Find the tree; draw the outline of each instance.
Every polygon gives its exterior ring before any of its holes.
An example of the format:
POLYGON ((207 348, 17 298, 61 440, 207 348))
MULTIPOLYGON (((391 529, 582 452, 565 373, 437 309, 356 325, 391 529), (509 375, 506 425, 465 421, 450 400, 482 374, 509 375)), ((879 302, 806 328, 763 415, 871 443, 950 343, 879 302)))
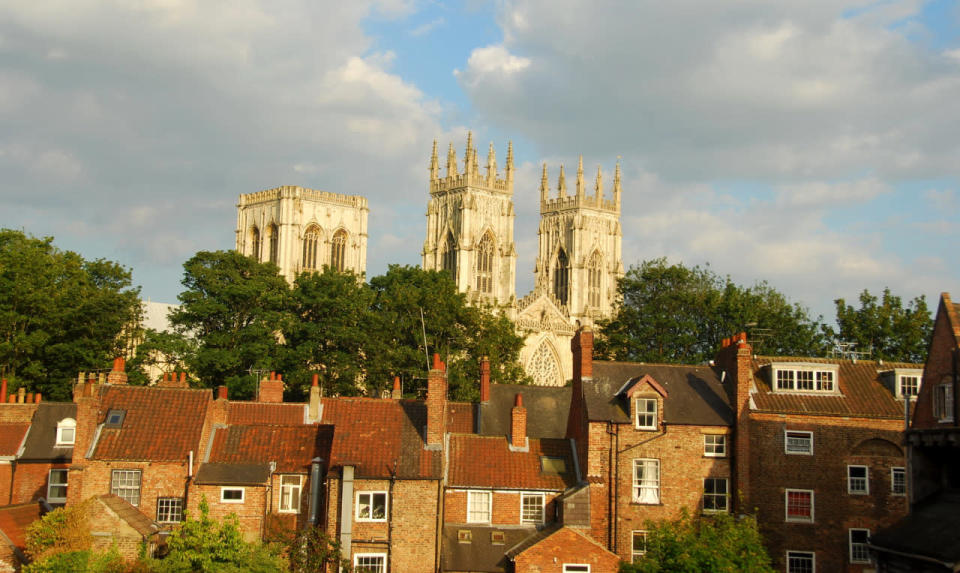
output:
POLYGON ((865 289, 859 296, 860 307, 855 309, 842 298, 835 300, 836 321, 840 331, 835 335, 842 341, 856 343, 856 350, 871 351, 871 357, 877 359, 921 363, 925 361, 933 326, 933 320, 923 295, 913 299, 904 308, 901 298, 892 294, 889 288, 885 288, 880 300, 865 289))
POLYGON ((155 382, 148 374, 148 370, 157 369, 165 373, 181 372, 187 371, 195 358, 198 349, 197 340, 180 332, 166 332, 146 329, 140 342, 136 348, 136 355, 127 364, 130 385, 145 385, 155 382))
POLYGON ((185 274, 182 283, 185 289, 179 296, 181 306, 170 313, 170 321, 183 335, 188 333, 196 338, 198 347, 190 362, 190 369, 203 385, 210 387, 226 385, 235 397, 250 397, 255 393, 256 380, 250 370, 274 370, 280 364, 278 335, 284 319, 284 306, 290 290, 273 263, 261 263, 234 251, 201 252, 184 263, 185 274))
POLYGON ((621 563, 620 573, 697 573, 703 571, 741 571, 755 573, 773 572, 770 558, 765 549, 754 516, 745 515, 735 518, 727 513, 693 518, 684 507, 679 518, 673 521, 647 522, 646 552, 640 560, 634 563, 621 563))
POLYGON ((621 300, 612 319, 599 322, 600 335, 597 341, 597 354, 619 360, 672 363, 702 363, 713 357, 723 338, 749 328, 756 332, 769 332, 774 335, 761 340, 763 352, 770 354, 808 355, 821 353, 825 347, 820 320, 811 320, 805 308, 789 301, 767 283, 760 282, 751 287, 738 286, 727 277, 721 277, 708 268, 670 264, 662 257, 631 267, 618 285, 621 300))
POLYGON ((0 229, 0 376, 11 379, 14 385, 41 393, 53 400, 69 400, 73 381, 78 371, 99 368, 124 351, 124 330, 135 323, 140 311, 139 288, 131 287, 131 276, 129 270, 113 262, 102 259, 87 261, 77 253, 56 248, 51 237, 39 239, 14 230, 0 229))
POLYGON ((26 573, 119 573, 126 570, 125 562, 115 546, 106 552, 93 551, 93 537, 90 532, 89 513, 93 499, 78 504, 56 509, 28 526, 26 532, 26 548, 32 562, 22 570, 26 573))

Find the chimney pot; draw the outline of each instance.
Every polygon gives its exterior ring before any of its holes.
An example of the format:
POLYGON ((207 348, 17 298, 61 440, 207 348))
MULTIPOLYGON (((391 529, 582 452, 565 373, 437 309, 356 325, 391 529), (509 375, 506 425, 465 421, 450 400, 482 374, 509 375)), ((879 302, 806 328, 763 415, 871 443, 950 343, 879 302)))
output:
POLYGON ((277 379, 278 381, 282 381, 282 374, 277 374, 277 379))
POLYGON ((17 403, 24 403, 25 399, 26 392, 24 387, 20 387, 18 390, 17 399, 17 403))
POLYGON ((8 384, 7 379, 3 378, 0 382, 0 403, 5 403, 7 394, 8 384))
POLYGON ((180 383, 182 384, 186 382, 186 372, 181 372, 180 375, 180 383))
POLYGON ((34 394, 35 393, 32 392, 28 393, 26 398, 25 403, 33 403, 34 401, 34 394))
POLYGON ((276 380, 276 377, 277 375, 275 371, 272 371, 270 375, 270 380, 276 380))
POLYGON ((14 393, 11 393, 8 398, 7 402, 13 404, 11 403, 16 403, 17 397, 18 396, 14 393))
POLYGON ((440 357, 439 353, 435 353, 433 356, 433 368, 431 369, 437 370, 441 370, 443 369, 443 365, 440 359, 440 357))
POLYGON ((523 403, 522 394, 517 393, 515 397, 515 407, 523 407, 523 403))
POLYGON ((35 403, 39 404, 41 401, 41 393, 36 393, 35 396, 35 403))
POLYGON ((490 402, 490 365, 488 356, 481 357, 480 372, 480 399, 482 403, 490 402))
POLYGON ((228 398, 228 388, 222 385, 218 387, 218 394, 217 398, 223 400, 227 400, 228 398))
POLYGON ((318 373, 314 373, 312 376, 312 382, 311 386, 316 388, 319 384, 319 377, 318 373))

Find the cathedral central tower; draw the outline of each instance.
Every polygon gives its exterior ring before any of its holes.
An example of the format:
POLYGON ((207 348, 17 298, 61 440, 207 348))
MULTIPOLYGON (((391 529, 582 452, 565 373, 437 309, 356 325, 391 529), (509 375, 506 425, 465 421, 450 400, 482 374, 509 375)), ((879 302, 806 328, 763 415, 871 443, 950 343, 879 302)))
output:
POLYGON ((441 176, 437 144, 434 140, 430 166, 430 197, 427 210, 427 234, 422 253, 424 269, 449 272, 460 291, 466 293, 471 301, 510 305, 515 299, 516 253, 513 236, 515 213, 512 199, 514 170, 512 144, 508 144, 506 163, 502 177, 498 174, 494 147, 490 144, 485 167, 480 166, 471 133, 468 137, 461 167, 451 142, 447 156, 445 175, 441 176))

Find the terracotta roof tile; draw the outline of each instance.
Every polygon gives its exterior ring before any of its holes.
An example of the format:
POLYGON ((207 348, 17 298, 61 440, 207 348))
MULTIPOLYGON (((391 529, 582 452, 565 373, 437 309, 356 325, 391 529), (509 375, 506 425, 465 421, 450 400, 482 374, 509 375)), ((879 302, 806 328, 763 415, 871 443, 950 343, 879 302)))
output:
POLYGON ((30 426, 29 422, 18 422, 16 423, 0 423, 0 456, 15 456, 17 453, 30 426))
POLYGON ((26 527, 41 517, 41 505, 35 501, 30 503, 6 506, 7 507, 0 507, 0 530, 12 543, 17 548, 21 550, 25 549, 26 527))
POLYGON ((395 470, 398 477, 411 479, 424 478, 440 478, 441 460, 439 451, 425 450, 422 434, 426 419, 426 405, 419 401, 360 398, 324 398, 322 402, 322 423, 335 425, 331 458, 331 466, 354 465, 358 477, 389 477, 395 470))
POLYGON ((113 494, 102 494, 97 499, 115 513, 118 517, 126 522, 135 530, 143 536, 146 537, 159 530, 159 528, 156 523, 127 501, 113 494))
POLYGON ((448 402, 447 423, 447 431, 455 433, 473 433, 476 427, 475 414, 476 409, 473 403, 448 402))
POLYGON ((577 483, 570 443, 567 439, 528 439, 529 451, 510 451, 506 438, 497 436, 451 435, 449 443, 449 461, 448 480, 449 486, 549 490, 563 490, 577 483), (541 456, 563 458, 567 470, 560 474, 542 472, 541 465, 541 456))
POLYGON ((271 425, 288 425, 303 424, 305 420, 305 404, 299 403, 271 403, 230 401, 228 423, 232 425, 256 425, 260 424, 271 425))
POLYGON ((120 428, 102 427, 92 459, 162 461, 185 460, 190 450, 199 450, 199 443, 207 407, 212 400, 211 391, 194 389, 123 386, 105 386, 102 391, 101 406, 98 422, 103 424, 110 409, 125 410, 125 416, 120 428))
POLYGON ((832 415, 898 419, 903 417, 903 404, 881 383, 881 373, 895 369, 922 369, 924 365, 898 362, 885 362, 881 365, 876 361, 797 357, 761 357, 753 360, 753 369, 756 392, 751 394, 755 411, 825 415, 832 415), (769 366, 774 363, 816 364, 839 365, 838 380, 839 395, 826 395, 774 392, 771 386, 771 370, 769 366))
POLYGON ((216 429, 209 459, 209 463, 263 463, 276 462, 276 471, 303 473, 309 471, 313 459, 318 457, 326 461, 330 461, 330 450, 335 428, 331 426, 321 425, 301 425, 292 426, 234 426, 216 429))

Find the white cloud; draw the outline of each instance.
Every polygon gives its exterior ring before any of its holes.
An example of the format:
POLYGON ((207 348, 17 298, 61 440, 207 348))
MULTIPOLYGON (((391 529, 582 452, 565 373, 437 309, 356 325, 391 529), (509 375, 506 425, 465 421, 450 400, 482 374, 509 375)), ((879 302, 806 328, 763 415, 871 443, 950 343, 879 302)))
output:
POLYGON ((415 37, 425 36, 437 28, 441 27, 446 23, 444 17, 439 17, 414 28, 408 31, 408 35, 415 37))

